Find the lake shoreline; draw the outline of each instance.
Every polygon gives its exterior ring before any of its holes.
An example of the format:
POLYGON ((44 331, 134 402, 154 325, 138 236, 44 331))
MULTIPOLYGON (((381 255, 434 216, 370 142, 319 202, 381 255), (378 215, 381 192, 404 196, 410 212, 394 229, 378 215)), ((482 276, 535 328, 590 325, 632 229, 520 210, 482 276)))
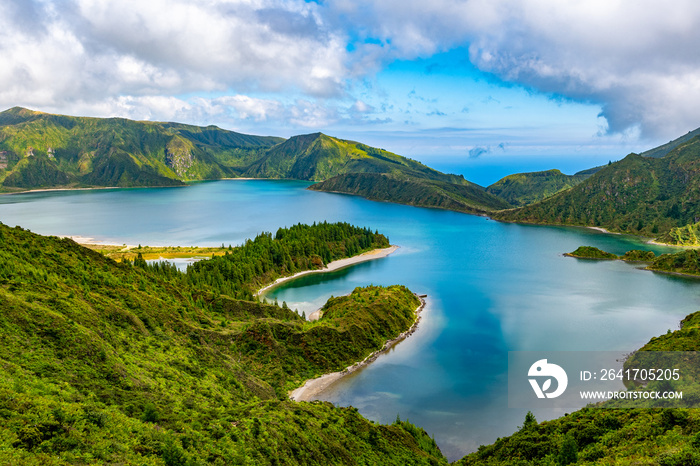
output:
POLYGON ((166 188, 181 188, 188 187, 195 183, 205 182, 226 181, 234 181, 238 180, 243 181, 261 180, 266 181, 307 181, 304 180, 269 178, 236 177, 238 178, 222 178, 184 181, 179 185, 160 185, 138 186, 83 186, 69 187, 69 186, 50 188, 36 188, 24 190, 0 192, 0 196, 24 194, 69 191, 79 191, 131 189, 166 188))
POLYGON ((86 191, 128 189, 137 189, 160 188, 180 188, 187 187, 188 183, 183 185, 143 186, 122 187, 118 186, 106 186, 84 187, 69 187, 47 188, 32 189, 28 190, 9 192, 0 192, 1 196, 9 195, 7 196, 25 194, 72 191, 86 191))
MULTIPOLYGON (((576 259, 594 261, 620 261, 629 263, 644 264, 652 264, 654 261, 642 260, 633 260, 625 259, 620 256, 616 258, 606 257, 590 257, 575 255, 571 253, 563 253, 562 255, 566 257, 571 257, 576 259)), ((649 265, 645 267, 638 267, 639 270, 642 270, 688 278, 700 279, 700 274, 695 274, 691 273, 651 268, 649 265)))
POLYGON ((399 246, 393 245, 387 248, 376 249, 351 257, 330 262, 327 266, 322 269, 309 270, 300 272, 290 276, 279 278, 272 283, 262 288, 256 292, 254 296, 261 296, 267 291, 280 284, 307 274, 331 272, 360 263, 386 257, 399 249, 399 246))
POLYGON ((373 352, 364 359, 349 366, 341 371, 324 374, 316 378, 307 380, 299 387, 293 390, 288 393, 290 400, 299 402, 304 401, 311 401, 321 393, 340 380, 344 377, 365 367, 376 360, 379 356, 387 352, 416 331, 422 318, 422 311, 425 309, 426 301, 423 296, 415 295, 420 299, 421 303, 415 311, 415 318, 413 323, 409 329, 392 339, 386 341, 380 349, 373 352))

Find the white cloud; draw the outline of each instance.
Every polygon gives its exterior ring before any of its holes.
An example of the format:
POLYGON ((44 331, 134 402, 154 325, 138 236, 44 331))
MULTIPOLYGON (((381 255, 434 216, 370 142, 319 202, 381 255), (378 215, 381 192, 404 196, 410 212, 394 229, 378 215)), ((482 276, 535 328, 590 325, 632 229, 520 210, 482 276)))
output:
POLYGON ((331 96, 343 93, 345 74, 345 41, 326 27, 317 12, 317 5, 294 1, 261 0, 253 1, 212 0, 197 2, 182 0, 123 0, 119 1, 87 0, 3 0, 0 4, 0 82, 0 106, 21 105, 41 107, 73 105, 76 101, 95 102, 127 96, 168 95, 229 90, 246 91, 284 91, 301 92, 311 96, 331 96))
POLYGON ((285 111, 284 107, 280 102, 269 99, 259 99, 241 95, 236 95, 219 98, 214 100, 214 104, 221 107, 233 109, 237 114, 238 118, 243 119, 251 119, 254 121, 262 121, 273 120, 283 115, 285 111))
MULTIPOLYGON (((327 127, 347 116, 353 111, 329 105, 322 105, 306 99, 299 99, 291 103, 286 103, 273 99, 263 99, 240 94, 211 98, 194 97, 189 99, 168 96, 120 96, 93 102, 75 102, 72 107, 72 114, 87 115, 102 117, 115 116, 138 120, 186 122, 203 125, 216 124, 224 128, 254 134, 271 130, 270 134, 277 135, 285 133, 291 135, 310 128, 315 129, 327 127)), ((54 112, 62 110, 46 106, 45 111, 54 112)))
MULTIPOLYGON (((700 63, 696 47, 700 40, 700 4, 691 0, 677 0, 671 4, 652 0, 589 0, 582 2, 551 0, 437 0, 430 2, 415 0, 337 0, 331 8, 346 21, 364 24, 357 34, 360 50, 365 39, 383 44, 383 60, 412 59, 470 44, 470 60, 484 71, 491 72, 508 81, 568 98, 600 104, 611 131, 621 133, 637 126, 647 137, 674 136, 700 125, 700 63)), ((376 56, 376 44, 366 54, 376 56)))
POLYGON ((360 114, 370 113, 375 111, 374 107, 361 100, 356 100, 354 104, 350 108, 350 112, 360 114))

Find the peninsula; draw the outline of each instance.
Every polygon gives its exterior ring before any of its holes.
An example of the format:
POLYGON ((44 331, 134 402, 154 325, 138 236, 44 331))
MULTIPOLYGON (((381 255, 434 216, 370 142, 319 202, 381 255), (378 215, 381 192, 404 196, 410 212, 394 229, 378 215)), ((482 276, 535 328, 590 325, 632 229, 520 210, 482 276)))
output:
MULTIPOLYGON (((394 338, 386 341, 382 348, 373 352, 364 359, 349 366, 341 371, 328 373, 313 379, 306 380, 303 385, 295 389, 289 393, 289 399, 296 401, 311 401, 321 393, 343 377, 363 368, 373 361, 382 354, 387 352, 400 342, 415 332, 421 319, 421 314, 426 304, 424 297, 419 297, 421 304, 414 310, 415 318, 411 327, 394 338)), ((328 306, 324 306, 324 309, 328 306)))
POLYGON ((353 408, 339 408, 327 403, 298 403, 290 401, 287 393, 308 379, 342 369, 363 360, 414 326, 420 300, 403 285, 358 287, 347 296, 332 298, 325 306, 324 319, 309 323, 287 308, 232 297, 229 291, 254 289, 284 272, 325 263, 323 258, 334 259, 367 250, 389 247, 379 233, 345 224, 298 225, 253 239, 221 256, 199 262, 186 274, 162 264, 150 264, 141 259, 118 262, 67 239, 42 236, 0 224, 0 342, 0 405, 4 422, 0 423, 0 437, 7 439, 0 456, 8 464, 82 463, 88 457, 91 464, 136 463, 170 464, 213 463, 218 461, 304 463, 315 457, 314 464, 444 464, 448 463, 427 433, 403 420, 384 426, 367 421, 353 408), (318 247, 303 254, 288 254, 297 240, 318 247), (217 279, 224 276, 239 277, 232 284, 217 279))

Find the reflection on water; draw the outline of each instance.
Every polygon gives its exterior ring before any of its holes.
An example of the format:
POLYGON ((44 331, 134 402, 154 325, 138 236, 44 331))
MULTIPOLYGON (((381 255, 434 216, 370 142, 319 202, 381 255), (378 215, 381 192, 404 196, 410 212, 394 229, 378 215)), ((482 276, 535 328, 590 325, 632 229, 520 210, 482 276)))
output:
POLYGON ((300 314, 304 312, 308 315, 314 311, 320 309, 333 294, 323 292, 324 287, 330 289, 335 289, 339 287, 347 290, 346 295, 356 287, 369 284, 356 278, 358 272, 370 273, 371 269, 376 266, 377 259, 360 263, 330 272, 309 274, 300 276, 290 281, 269 289, 260 297, 272 301, 277 298, 279 303, 286 302, 289 307, 295 310, 300 314), (284 288, 284 298, 280 300, 276 290, 284 288), (314 286, 317 293, 310 296, 307 287, 314 286))

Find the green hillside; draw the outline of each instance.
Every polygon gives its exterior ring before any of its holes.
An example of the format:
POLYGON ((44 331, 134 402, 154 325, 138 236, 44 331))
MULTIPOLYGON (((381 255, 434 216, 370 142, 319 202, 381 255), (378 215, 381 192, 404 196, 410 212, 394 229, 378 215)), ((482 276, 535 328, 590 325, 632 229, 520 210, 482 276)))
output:
POLYGON ((512 221, 604 227, 613 231, 657 237, 674 228, 697 222, 700 217, 700 138, 696 137, 679 146, 662 158, 652 158, 631 154, 620 161, 610 164, 573 188, 555 195, 538 203, 496 214, 495 218, 512 221))
POLYGON ((35 188, 93 186, 166 186, 181 185, 185 181, 237 176, 269 148, 283 141, 283 138, 251 136, 223 130, 215 127, 200 127, 170 123, 140 122, 117 118, 106 119, 53 115, 20 108, 14 108, 0 113, 0 153, 7 162, 5 168, 0 170, 0 181, 5 191, 35 188))
POLYGON ((586 174, 566 175, 556 169, 545 171, 515 174, 507 176, 486 188, 486 191, 507 201, 512 205, 517 207, 533 203, 541 200, 572 187, 587 179, 590 175, 586 174))
POLYGON ((293 137, 269 150, 265 156, 255 163, 245 172, 245 176, 269 178, 285 178, 321 181, 337 175, 351 173, 379 173, 396 174, 460 184, 468 183, 460 176, 444 174, 428 167, 417 161, 391 153, 382 149, 375 148, 356 142, 339 139, 319 133, 293 137))
POLYGON ((393 202, 415 206, 440 208, 475 214, 485 214, 493 211, 510 207, 507 202, 485 191, 482 187, 469 182, 463 181, 459 184, 436 180, 406 176, 380 173, 352 173, 334 177, 322 182, 312 185, 309 189, 314 190, 359 195, 368 199, 393 202))
POLYGON ((319 133, 296 136, 270 149, 260 161, 252 165, 244 175, 254 177, 305 179, 319 181, 308 189, 359 195, 369 199, 428 207, 435 207, 471 213, 483 213, 510 207, 508 203, 485 192, 483 188, 467 181, 461 176, 441 173, 418 162, 381 149, 373 148, 360 143, 335 138, 319 133))
POLYGON ((106 119, 53 115, 20 108, 14 108, 0 113, 0 192, 13 192, 39 188, 163 186, 180 186, 189 181, 233 177, 292 179, 321 181, 340 176, 327 184, 315 185, 313 189, 352 193, 378 200, 449 209, 472 213, 484 213, 512 206, 459 176, 441 173, 414 160, 357 142, 342 140, 319 133, 297 136, 287 139, 246 135, 213 127, 199 127, 175 123, 140 122, 117 118, 106 119), (377 180, 378 186, 368 186, 377 180), (355 174, 368 174, 361 178, 355 174))
POLYGON ((446 462, 432 440, 420 429, 401 421, 384 427, 362 418, 354 408, 338 408, 324 402, 298 403, 288 401, 286 391, 308 377, 344 367, 381 347, 384 341, 411 327, 418 299, 401 286, 357 288, 350 296, 330 300, 323 318, 311 324, 287 308, 234 299, 199 281, 190 286, 170 269, 140 261, 118 263, 67 239, 40 236, 18 228, 0 228, 0 464, 44 465, 89 464, 195 465, 214 464, 442 464, 446 462))
POLYGON ((637 465, 688 466, 700 464, 700 412, 695 409, 678 409, 668 408, 644 409, 585 408, 552 421, 526 423, 511 436, 498 439, 494 444, 480 447, 478 451, 466 456, 455 464, 460 465, 499 466, 588 465, 629 466, 637 465))
POLYGON ((676 273, 690 275, 700 275, 700 251, 695 249, 691 249, 672 254, 664 254, 657 257, 647 269, 663 272, 676 273))

